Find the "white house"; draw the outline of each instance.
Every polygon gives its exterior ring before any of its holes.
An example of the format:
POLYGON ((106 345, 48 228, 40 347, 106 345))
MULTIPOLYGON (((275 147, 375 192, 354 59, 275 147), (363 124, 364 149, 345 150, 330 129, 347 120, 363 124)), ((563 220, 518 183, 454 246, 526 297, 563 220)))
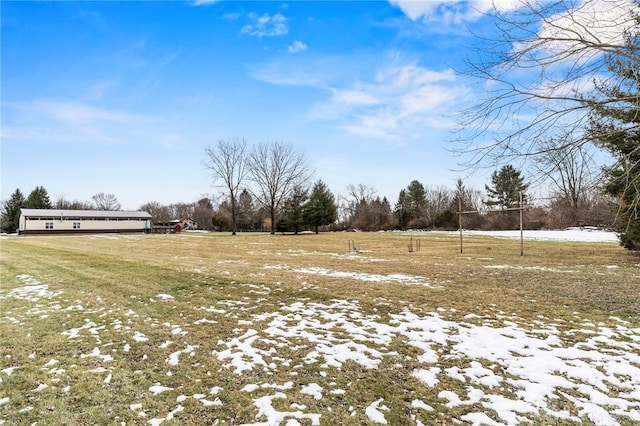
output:
POLYGON ((66 233, 91 233, 146 232, 150 231, 152 215, 143 211, 115 211, 81 210, 37 209, 26 209, 22 208, 19 220, 19 234, 43 234, 66 233))

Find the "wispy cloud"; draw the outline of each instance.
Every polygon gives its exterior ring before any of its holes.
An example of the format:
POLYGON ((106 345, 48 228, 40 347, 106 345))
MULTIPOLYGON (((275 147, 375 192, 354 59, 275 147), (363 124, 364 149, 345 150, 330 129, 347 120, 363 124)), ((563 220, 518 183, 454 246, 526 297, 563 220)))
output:
POLYGON ((270 84, 288 86, 305 86, 326 90, 349 76, 358 75, 366 65, 366 61, 358 62, 349 57, 338 55, 292 55, 285 59, 279 58, 253 65, 249 74, 256 79, 270 84))
POLYGON ((412 63, 396 65, 381 69, 371 81, 362 81, 331 89, 331 99, 316 106, 314 113, 315 118, 334 121, 336 125, 353 134, 373 138, 401 142, 422 137, 431 129, 452 129, 452 124, 446 117, 454 109, 455 105, 467 96, 467 90, 462 84, 457 82, 455 74, 451 70, 435 71, 424 68, 412 63))
POLYGON ((287 18, 281 14, 270 15, 266 13, 260 16, 254 13, 250 13, 248 17, 251 22, 241 29, 241 33, 247 34, 259 37, 273 37, 282 36, 288 33, 287 18))
POLYGON ((194 0, 192 4, 194 5, 192 6, 204 6, 216 3, 220 1, 221 0, 194 0))
POLYGON ((292 45, 288 46, 288 52, 293 54, 301 52, 305 50, 307 50, 307 45, 304 43, 298 40, 296 40, 292 45))
POLYGON ((223 15, 224 19, 229 20, 235 20, 239 19, 242 15, 242 14, 235 12, 233 13, 226 13, 223 15))
MULTIPOLYGON (((542 39, 554 41, 541 45, 554 52, 559 53, 573 50, 590 44, 599 45, 620 45, 624 42, 625 33, 637 25, 633 14, 628 12, 635 7, 631 0, 620 0, 616 2, 593 1, 587 2, 574 9, 555 14, 542 23, 538 36, 542 39)), ((635 6, 637 12, 639 6, 635 6)))
POLYGON ((4 122, 2 136, 8 140, 29 140, 38 142, 77 143, 116 143, 126 141, 121 138, 121 131, 128 125, 139 124, 144 121, 150 121, 149 117, 122 111, 93 106, 83 102, 55 99, 38 99, 30 102, 23 102, 5 103, 3 108, 4 122))
POLYGON ((473 0, 469 1, 449 0, 417 1, 418 0, 389 0, 389 3, 397 7, 409 18, 414 21, 422 20, 425 21, 436 21, 448 24, 457 24, 475 21, 482 17, 485 13, 493 9, 504 11, 515 10, 523 5, 522 0, 473 0))
POLYGON ((315 55, 290 57, 285 61, 274 61, 260 65, 251 73, 256 78, 274 85, 311 87, 325 94, 325 99, 309 107, 311 120, 326 122, 351 134, 395 142, 410 140, 423 137, 432 129, 451 130, 454 126, 452 122, 453 111, 468 99, 469 90, 451 69, 434 70, 423 67, 414 62, 403 60, 396 54, 381 55, 377 54, 328 57, 315 55))

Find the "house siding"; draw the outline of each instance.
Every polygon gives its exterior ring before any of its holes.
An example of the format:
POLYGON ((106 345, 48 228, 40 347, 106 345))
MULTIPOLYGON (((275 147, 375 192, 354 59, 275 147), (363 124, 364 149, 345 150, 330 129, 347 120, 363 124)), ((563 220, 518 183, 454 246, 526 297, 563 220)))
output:
POLYGON ((145 212, 80 211, 72 210, 53 210, 31 209, 22 209, 19 221, 19 234, 46 234, 69 233, 107 233, 130 232, 145 232, 149 230, 152 216, 145 212))

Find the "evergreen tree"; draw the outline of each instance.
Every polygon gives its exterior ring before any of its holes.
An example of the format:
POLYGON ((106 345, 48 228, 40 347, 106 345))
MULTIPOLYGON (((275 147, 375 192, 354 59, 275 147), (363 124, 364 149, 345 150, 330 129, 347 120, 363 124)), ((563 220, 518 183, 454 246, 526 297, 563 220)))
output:
POLYGON ((337 208, 334 195, 322 180, 315 183, 308 201, 305 205, 303 214, 306 224, 314 227, 316 235, 318 234, 320 226, 329 225, 335 222, 337 218, 337 208))
POLYGON ((296 185, 293 189, 291 196, 285 201, 283 216, 284 226, 285 227, 293 230, 295 234, 298 234, 301 229, 305 224, 304 209, 305 201, 307 200, 308 196, 307 190, 298 185, 296 185))
POLYGON ((407 229, 410 218, 410 213, 408 200, 406 190, 402 189, 399 194, 398 199, 394 207, 394 214, 397 220, 398 227, 403 230, 407 229))
MULTIPOLYGON (((606 180, 605 191, 621 201, 618 229, 622 245, 627 249, 640 250, 640 81, 640 73, 638 69, 638 59, 640 55, 640 34, 629 34, 627 40, 626 55, 609 55, 607 59, 608 68, 617 78, 608 80, 597 85, 598 95, 591 99, 592 111, 590 133, 595 142, 610 152, 617 160, 615 164, 604 169, 606 180), (608 99, 607 103, 601 100, 608 99)), ((640 14, 635 18, 640 27, 640 14)))
POLYGON ((375 219, 375 230, 386 230, 392 227, 393 217, 390 204, 387 198, 385 197, 381 200, 378 196, 371 204, 371 209, 375 219))
POLYGON ((253 198, 247 190, 248 189, 243 189, 243 190, 238 197, 237 210, 237 225, 241 230, 252 229, 256 229, 256 209, 254 205, 253 198))
POLYGON ((1 228, 3 232, 12 233, 16 232, 19 226, 20 209, 24 206, 25 202, 24 196, 20 190, 16 189, 9 200, 3 203, 3 208, 1 218, 1 228))
POLYGON ((416 180, 414 180, 407 186, 406 193, 409 217, 409 226, 415 228, 424 228, 427 224, 426 216, 427 204, 426 191, 423 184, 416 180))
POLYGON ((528 186, 525 182, 521 172, 510 165, 505 165, 498 171, 493 171, 491 179, 492 186, 484 185, 489 197, 485 202, 488 206, 506 209, 518 207, 520 203, 520 193, 523 192, 523 200, 525 200, 525 192, 528 186))
POLYGON ((474 210, 470 205, 469 201, 468 203, 467 190, 461 178, 456 180, 456 187, 453 198, 451 204, 451 210, 458 211, 459 208, 462 211, 467 211, 474 210))
POLYGON ((51 209, 52 207, 48 194, 46 190, 43 186, 37 186, 29 195, 24 205, 25 208, 38 209, 51 209))

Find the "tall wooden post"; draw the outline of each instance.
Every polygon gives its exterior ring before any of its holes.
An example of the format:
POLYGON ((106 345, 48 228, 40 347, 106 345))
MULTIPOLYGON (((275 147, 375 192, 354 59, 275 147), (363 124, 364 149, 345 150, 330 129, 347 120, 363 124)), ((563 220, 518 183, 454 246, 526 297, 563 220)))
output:
POLYGON ((524 209, 523 202, 523 193, 524 192, 520 191, 520 198, 519 203, 520 211, 519 209, 520 215, 520 239, 521 251, 520 255, 524 257, 523 226, 523 213, 524 209))
POLYGON ((460 242, 460 253, 463 253, 463 238, 462 217, 462 197, 463 196, 459 195, 459 222, 460 242))

